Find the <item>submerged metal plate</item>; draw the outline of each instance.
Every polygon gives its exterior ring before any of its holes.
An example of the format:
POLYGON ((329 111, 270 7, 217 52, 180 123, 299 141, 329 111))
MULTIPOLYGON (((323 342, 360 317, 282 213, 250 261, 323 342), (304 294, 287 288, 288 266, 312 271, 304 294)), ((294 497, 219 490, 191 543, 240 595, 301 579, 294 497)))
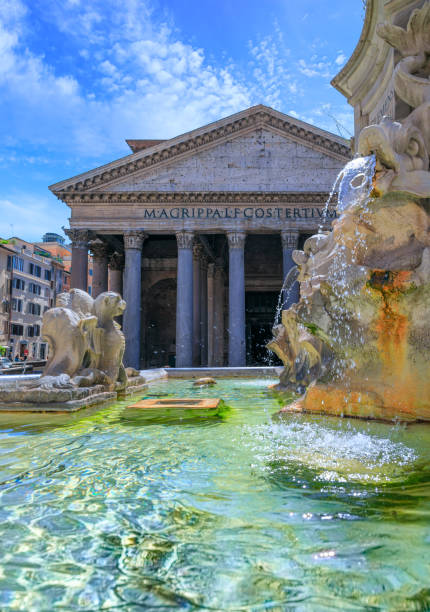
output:
POLYGON ((220 398, 197 399, 193 398, 176 398, 156 399, 152 398, 139 401, 136 403, 129 406, 129 408, 148 409, 191 409, 212 410, 218 408, 221 400, 220 398))

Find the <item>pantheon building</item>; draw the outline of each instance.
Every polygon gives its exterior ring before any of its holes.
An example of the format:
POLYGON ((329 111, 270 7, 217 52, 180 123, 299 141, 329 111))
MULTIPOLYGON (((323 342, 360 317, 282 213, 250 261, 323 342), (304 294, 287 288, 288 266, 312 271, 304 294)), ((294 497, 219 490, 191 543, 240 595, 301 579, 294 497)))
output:
MULTIPOLYGON (((70 229, 66 230, 72 244, 72 287, 87 289, 88 249, 93 255, 93 297, 108 289, 122 293, 128 305, 122 322, 127 344, 125 363, 134 367, 237 366, 263 364, 268 356, 263 346, 270 337, 278 297, 284 278, 293 265, 291 253, 322 226, 328 227, 335 214, 334 206, 325 207, 330 190, 339 171, 351 157, 349 141, 265 106, 259 105, 169 140, 127 140, 131 154, 51 186, 51 191, 71 208, 70 229)), ((295 287, 287 299, 297 300, 295 287)))

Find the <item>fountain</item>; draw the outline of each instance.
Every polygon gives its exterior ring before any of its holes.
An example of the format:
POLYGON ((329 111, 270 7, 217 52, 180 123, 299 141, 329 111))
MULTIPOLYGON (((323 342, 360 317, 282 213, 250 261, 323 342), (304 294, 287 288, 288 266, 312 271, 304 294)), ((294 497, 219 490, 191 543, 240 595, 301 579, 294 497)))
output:
POLYGON ((113 320, 124 312, 126 304, 119 294, 111 291, 102 293, 94 299, 87 293, 79 289, 72 289, 67 293, 58 294, 55 308, 48 309, 43 315, 42 334, 49 344, 49 357, 41 378, 8 382, 0 386, 0 400, 1 410, 28 411, 64 411, 69 412, 115 399, 120 395, 137 392, 145 386, 145 379, 133 368, 124 368, 123 359, 125 344, 124 336, 118 324, 113 320))
POLYGON ((285 410, 401 421, 430 420, 430 213, 429 205, 430 191, 429 155, 430 137, 430 3, 426 2, 422 8, 412 13, 406 29, 386 24, 378 25, 378 34, 400 54, 401 58, 394 71, 394 86, 397 96, 413 110, 401 122, 384 117, 379 124, 366 127, 360 133, 357 146, 360 157, 349 163, 341 174, 338 192, 338 217, 332 224, 332 232, 321 232, 307 240, 302 251, 295 251, 293 258, 298 267, 301 300, 282 313, 282 323, 274 327, 274 338, 267 347, 280 357, 284 364, 278 388, 305 394, 285 410))

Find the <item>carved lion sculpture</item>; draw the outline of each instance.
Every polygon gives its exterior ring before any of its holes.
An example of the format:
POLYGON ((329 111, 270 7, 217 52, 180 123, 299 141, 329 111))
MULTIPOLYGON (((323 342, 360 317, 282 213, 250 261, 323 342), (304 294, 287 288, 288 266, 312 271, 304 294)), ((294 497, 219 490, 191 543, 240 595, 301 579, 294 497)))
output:
POLYGON ((92 344, 93 331, 97 324, 97 317, 93 315, 94 301, 85 291, 73 289, 68 293, 62 293, 57 297, 56 306, 45 312, 43 316, 42 333, 49 345, 49 358, 42 377, 66 374, 72 377, 83 367, 87 368, 94 365, 94 350, 92 344))
POLYGON ((101 293, 94 301, 85 291, 73 289, 68 293, 63 293, 58 296, 55 307, 47 311, 43 318, 42 333, 50 345, 49 359, 38 385, 44 385, 46 381, 52 387, 77 386, 91 386, 97 384, 104 384, 111 390, 124 388, 128 380, 122 361, 125 345, 124 336, 114 318, 122 314, 126 305, 119 294, 112 292, 101 293))
POLYGON ((122 362, 125 348, 125 339, 120 327, 114 320, 114 318, 123 314, 126 304, 119 294, 112 292, 104 292, 97 297, 94 302, 94 310, 98 323, 97 327, 94 331, 94 337, 97 356, 97 369, 105 373, 109 380, 110 387, 120 389, 124 388, 127 382, 127 375, 122 362))

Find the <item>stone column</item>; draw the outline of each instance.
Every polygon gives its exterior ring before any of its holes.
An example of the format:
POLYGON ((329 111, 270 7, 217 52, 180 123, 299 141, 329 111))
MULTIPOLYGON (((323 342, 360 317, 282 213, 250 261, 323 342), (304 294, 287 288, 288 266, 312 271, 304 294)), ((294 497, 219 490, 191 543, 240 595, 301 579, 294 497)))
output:
POLYGON ((199 366, 201 363, 201 351, 200 340, 201 336, 200 311, 200 265, 202 254, 202 246, 199 244, 194 244, 193 249, 193 366, 199 366))
POLYGON ((207 279, 208 267, 208 262, 206 257, 204 254, 201 259, 200 276, 200 319, 201 327, 200 325, 201 364, 203 366, 207 366, 208 360, 208 283, 207 279))
POLYGON ((214 365, 221 368, 224 364, 224 336, 225 332, 224 321, 225 311, 224 313, 225 299, 225 280, 223 267, 221 263, 217 263, 215 267, 214 280, 214 365))
POLYGON ((214 284, 215 264, 211 262, 208 266, 207 281, 207 290, 208 294, 207 299, 208 307, 207 309, 208 317, 208 366, 214 366, 214 284))
MULTIPOLYGON (((281 236, 283 257, 283 277, 284 281, 291 268, 296 265, 292 258, 292 252, 298 248, 299 231, 294 230, 286 230, 281 232, 281 236)), ((296 281, 291 287, 289 291, 284 291, 282 309, 288 309, 293 304, 299 301, 299 283, 296 281)))
POLYGON ((72 245, 71 279, 71 288, 78 288, 87 291, 88 281, 88 243, 92 233, 88 230, 68 229, 64 229, 64 231, 71 241, 72 245))
POLYGON ((119 253, 115 251, 111 256, 109 260, 108 275, 108 289, 121 295, 123 290, 122 284, 122 280, 124 261, 124 257, 119 253))
POLYGON ((89 242, 89 246, 93 257, 93 268, 92 291, 92 297, 96 298, 99 294, 108 290, 108 248, 104 241, 98 238, 89 242))
POLYGON ((178 249, 177 268, 177 306, 176 329, 176 367, 191 367, 193 355, 193 250, 192 252, 194 233, 191 231, 181 231, 176 233, 178 249))
POLYGON ((123 316, 123 328, 126 344, 124 358, 124 365, 140 370, 140 352, 141 338, 140 334, 141 324, 141 260, 143 243, 146 237, 142 231, 128 231, 124 233, 124 243, 125 259, 123 296, 126 302, 126 309, 123 316))
POLYGON ((228 232, 227 236, 229 248, 229 354, 229 366, 246 366, 245 318, 245 281, 244 258, 244 248, 246 236, 245 232, 228 232))

